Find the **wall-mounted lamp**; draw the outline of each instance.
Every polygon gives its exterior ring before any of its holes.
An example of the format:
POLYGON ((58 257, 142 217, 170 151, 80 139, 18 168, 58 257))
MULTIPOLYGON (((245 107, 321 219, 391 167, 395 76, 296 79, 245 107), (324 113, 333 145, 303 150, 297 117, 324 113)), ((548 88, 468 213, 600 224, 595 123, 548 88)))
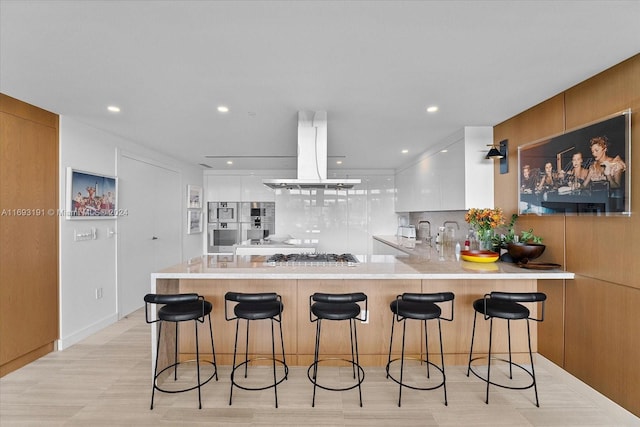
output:
POLYGON ((494 160, 499 159, 500 161, 500 173, 503 174, 508 173, 508 140, 502 140, 498 145, 492 144, 490 149, 485 158, 494 160))

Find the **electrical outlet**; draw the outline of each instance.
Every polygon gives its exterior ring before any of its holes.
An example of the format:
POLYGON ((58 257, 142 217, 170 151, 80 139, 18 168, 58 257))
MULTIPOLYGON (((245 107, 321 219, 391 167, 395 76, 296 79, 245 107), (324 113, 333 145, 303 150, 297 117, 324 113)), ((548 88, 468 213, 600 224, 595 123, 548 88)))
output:
POLYGON ((366 317, 366 320, 362 321, 362 323, 367 324, 369 323, 369 310, 361 310, 360 317, 360 318, 365 319, 366 317))

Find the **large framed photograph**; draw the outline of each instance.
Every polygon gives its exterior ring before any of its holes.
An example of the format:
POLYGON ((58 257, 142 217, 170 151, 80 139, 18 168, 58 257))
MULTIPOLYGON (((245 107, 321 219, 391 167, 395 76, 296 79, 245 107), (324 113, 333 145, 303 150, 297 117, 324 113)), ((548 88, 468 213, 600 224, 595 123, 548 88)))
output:
POLYGON ((115 219, 117 215, 117 177, 78 170, 68 167, 67 170, 67 194, 66 219, 115 219))
POLYGON ((518 148, 519 174, 519 213, 543 215, 553 214, 588 215, 631 215, 631 110, 628 109, 584 126, 567 132, 523 145, 518 148))
POLYGON ((202 199, 203 191, 201 186, 187 185, 187 205, 189 209, 202 209, 202 199))
POLYGON ((188 210, 187 213, 187 224, 188 222, 187 231, 188 234, 197 234, 203 232, 202 217, 202 210, 188 210))

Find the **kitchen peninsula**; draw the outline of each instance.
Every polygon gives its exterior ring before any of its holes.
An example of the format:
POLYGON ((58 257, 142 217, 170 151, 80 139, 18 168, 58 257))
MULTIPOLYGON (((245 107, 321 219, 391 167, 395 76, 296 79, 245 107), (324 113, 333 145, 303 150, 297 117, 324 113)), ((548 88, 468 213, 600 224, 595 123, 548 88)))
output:
MULTIPOLYGON (((448 364, 465 364, 468 353, 473 316, 472 301, 491 291, 531 292, 537 290, 537 280, 554 279, 573 279, 575 274, 560 270, 528 270, 509 263, 475 263, 456 260, 452 252, 441 253, 434 248, 424 249, 417 255, 410 256, 372 255, 357 255, 359 262, 353 266, 329 265, 320 266, 270 265, 266 263, 267 256, 212 255, 204 256, 153 274, 151 278, 151 293, 180 293, 195 292, 203 296, 213 304, 212 318, 218 364, 231 364, 235 327, 225 320, 224 294, 229 291, 246 292, 276 292, 282 296, 284 311, 282 317, 287 363, 291 365, 309 365, 313 359, 315 324, 309 321, 309 297, 315 292, 342 293, 361 291, 368 295, 368 322, 358 326, 360 360, 363 365, 385 366, 387 359, 391 321, 390 302, 404 292, 431 292, 450 291, 455 293, 455 321, 443 323, 444 352, 448 364)), ((249 353, 268 354, 271 350, 271 334, 268 322, 252 325, 252 338, 249 353)), ((331 357, 344 357, 350 352, 348 340, 322 342, 323 352, 331 357)), ((512 325, 513 349, 517 352, 526 350, 526 329, 518 329, 520 325, 512 325)), ((406 350, 418 355, 423 337, 417 327, 407 331, 409 345, 406 350)), ((181 334, 180 349, 182 357, 192 358, 195 347, 192 334, 181 334)), ((481 321, 479 326, 478 351, 488 340, 488 328, 481 321)), ((171 343, 161 349, 161 365, 165 354, 171 355, 171 343)), ((532 325, 534 349, 537 343, 535 325, 532 325)), ((152 348, 155 353, 155 328, 152 329, 152 348)), ((497 352, 506 350, 506 343, 500 342, 497 352)), ((346 331, 335 331, 335 336, 349 336, 346 331)), ((429 325, 429 334, 435 337, 436 330, 429 325)), ((348 324, 341 322, 335 327, 348 328, 348 324)), ((503 336, 498 336, 496 342, 502 341, 503 336)))

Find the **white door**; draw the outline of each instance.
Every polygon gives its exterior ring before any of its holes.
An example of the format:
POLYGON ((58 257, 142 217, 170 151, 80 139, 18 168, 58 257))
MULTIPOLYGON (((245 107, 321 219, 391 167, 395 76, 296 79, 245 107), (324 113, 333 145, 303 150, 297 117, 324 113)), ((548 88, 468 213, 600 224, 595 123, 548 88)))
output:
POLYGON ((126 210, 126 214, 118 218, 118 311, 120 319, 144 305, 143 296, 150 291, 150 274, 155 271, 179 263, 181 259, 181 241, 182 235, 180 173, 122 154, 119 159, 118 172, 118 190, 119 194, 118 209, 126 210))

